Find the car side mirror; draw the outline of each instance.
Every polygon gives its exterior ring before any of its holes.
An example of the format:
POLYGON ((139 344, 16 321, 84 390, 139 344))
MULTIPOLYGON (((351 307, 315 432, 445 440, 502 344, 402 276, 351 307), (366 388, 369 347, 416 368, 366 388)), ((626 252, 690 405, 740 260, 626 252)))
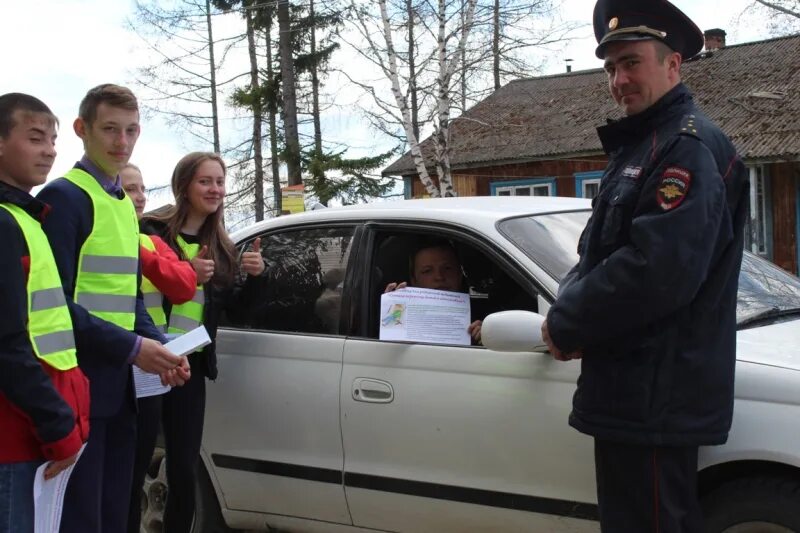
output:
POLYGON ((485 347, 495 351, 508 352, 517 352, 546 351, 547 347, 542 338, 541 327, 546 318, 542 315, 528 311, 513 310, 494 313, 487 316, 483 321, 481 329, 481 342, 485 347))

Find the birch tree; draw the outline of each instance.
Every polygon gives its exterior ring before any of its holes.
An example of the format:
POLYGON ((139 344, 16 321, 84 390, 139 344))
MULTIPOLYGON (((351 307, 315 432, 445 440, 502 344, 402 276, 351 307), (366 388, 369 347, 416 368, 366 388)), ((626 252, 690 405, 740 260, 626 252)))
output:
POLYGON ((800 1, 796 0, 756 0, 756 2, 778 13, 792 17, 796 19, 800 19, 800 1))
POLYGON ((368 7, 353 0, 357 37, 348 41, 352 49, 378 68, 387 82, 387 89, 374 81, 345 73, 352 83, 359 85, 373 99, 364 111, 374 128, 406 144, 428 195, 453 195, 450 160, 450 126, 470 105, 479 101, 510 79, 538 74, 545 57, 551 56, 569 39, 580 24, 560 19, 561 0, 379 0, 377 14, 368 7), (430 141, 425 143, 425 155, 420 148, 420 129, 433 133, 430 141), (428 170, 435 170, 435 177, 444 177, 437 187, 428 170))
POLYGON ((752 0, 748 6, 740 15, 739 19, 748 19, 748 24, 750 19, 762 21, 767 20, 766 26, 773 35, 780 36, 792 34, 800 31, 800 0, 752 0))
MULTIPOLYGON (((446 28, 447 22, 445 0, 439 0, 437 15, 438 22, 437 51, 437 62, 439 67, 437 103, 437 120, 434 125, 434 142, 436 169, 439 180, 441 197, 456 196, 452 181, 450 161, 450 115, 451 101, 450 96, 451 82, 463 53, 472 23, 477 0, 468 0, 463 25, 455 35, 459 36, 456 53, 448 59, 447 44, 454 34, 448 35, 446 28)), ((388 28, 388 20, 384 19, 384 28, 388 28)))
MULTIPOLYGON (((404 134, 402 138, 407 144, 412 155, 418 175, 430 197, 455 196, 449 159, 450 155, 450 111, 452 104, 452 81, 469 37, 477 0, 466 0, 462 25, 460 9, 451 2, 438 0, 431 14, 430 25, 424 25, 424 31, 435 39, 433 47, 422 60, 413 64, 423 70, 430 67, 433 74, 433 81, 431 85, 420 84, 421 77, 418 71, 413 78, 406 73, 401 74, 399 64, 400 53, 395 46, 395 32, 408 36, 408 27, 403 23, 398 30, 393 29, 393 20, 386 0, 378 0, 380 32, 374 32, 371 15, 364 9, 356 9, 359 32, 369 45, 360 49, 363 56, 378 67, 390 85, 393 105, 391 109, 377 97, 376 102, 379 107, 394 115, 404 134), (410 83, 419 91, 429 90, 433 95, 434 102, 432 115, 434 152, 433 157, 438 186, 429 173, 420 145, 419 133, 415 129, 408 94, 401 85, 410 83)), ((409 13, 413 11, 405 1, 401 13, 409 13)), ((417 18, 410 21, 425 19, 416 12, 417 18)))

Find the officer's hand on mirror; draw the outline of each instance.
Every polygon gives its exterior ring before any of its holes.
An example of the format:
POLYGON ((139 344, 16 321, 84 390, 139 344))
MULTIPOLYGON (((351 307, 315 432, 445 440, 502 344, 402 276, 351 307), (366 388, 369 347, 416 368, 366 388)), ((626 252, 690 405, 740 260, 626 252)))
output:
POLYGON ((151 339, 146 338, 142 338, 140 350, 132 362, 144 371, 155 374, 161 374, 177 367, 180 363, 180 358, 171 353, 160 343, 151 339))
POLYGON ((581 349, 566 353, 556 347, 551 337, 550 336, 546 319, 542 324, 541 328, 542 340, 546 343, 548 350, 554 358, 555 360, 562 361, 568 361, 574 359, 579 359, 583 357, 583 352, 581 349))
POLYGON ((569 353, 563 352, 560 353, 560 358, 557 360, 564 361, 568 361, 576 359, 581 359, 583 356, 583 350, 577 350, 569 353))
POLYGON ((398 283, 394 282, 388 284, 385 289, 384 292, 385 293, 391 292, 398 289, 406 288, 407 286, 407 282, 402 282, 398 283))
POLYGON ((541 334, 543 340, 547 346, 548 350, 555 359, 560 361, 564 361, 567 359, 564 359, 561 351, 554 344, 549 334, 548 325, 546 320, 542 322, 541 330, 541 334))
POLYGON ((250 251, 247 251, 242 254, 240 263, 243 270, 248 274, 252 276, 259 276, 265 271, 265 263, 260 252, 261 248, 261 238, 259 237, 254 240, 250 251))
POLYGON ((191 377, 191 372, 188 358, 184 356, 180 358, 180 362, 178 366, 160 375, 162 384, 166 386, 176 387, 184 385, 191 377))
POLYGON ((206 283, 214 276, 214 261, 206 258, 208 251, 208 246, 204 245, 199 252, 190 262, 197 275, 197 283, 202 284, 206 283))
POLYGON ((44 474, 45 481, 51 479, 67 468, 75 463, 77 459, 77 453, 70 457, 60 460, 53 461, 49 462, 45 469, 44 474))

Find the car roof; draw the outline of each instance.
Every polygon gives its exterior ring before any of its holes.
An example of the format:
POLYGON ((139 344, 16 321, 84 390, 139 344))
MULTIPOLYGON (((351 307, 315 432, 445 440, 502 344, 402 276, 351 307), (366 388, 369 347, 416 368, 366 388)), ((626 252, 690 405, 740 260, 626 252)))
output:
POLYGON ((257 231, 288 225, 315 223, 325 221, 382 220, 428 220, 472 225, 478 220, 494 224, 497 220, 522 215, 535 215, 556 212, 589 209, 591 205, 589 200, 577 198, 557 197, 462 197, 410 200, 384 201, 341 207, 324 208, 275 218, 260 222, 238 231, 233 236, 236 240, 257 231))

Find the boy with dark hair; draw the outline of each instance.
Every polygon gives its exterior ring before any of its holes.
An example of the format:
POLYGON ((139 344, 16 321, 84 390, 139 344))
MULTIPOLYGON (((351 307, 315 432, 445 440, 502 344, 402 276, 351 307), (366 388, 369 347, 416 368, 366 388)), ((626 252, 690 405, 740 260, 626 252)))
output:
POLYGON ((89 385, 77 363, 72 323, 55 261, 47 239, 40 226, 50 207, 29 195, 31 188, 43 184, 55 158, 56 118, 43 102, 26 94, 11 93, 0 96, 0 240, 4 245, 4 253, 0 255, 0 359, 0 427, 3 433, 0 445, 0 533, 33 532, 34 520, 33 486, 35 472, 45 459, 50 462, 45 471, 45 478, 51 478, 75 462, 78 451, 88 436, 89 385))
POLYGON ((138 290, 140 275, 138 223, 133 204, 121 188, 118 173, 127 164, 139 135, 139 116, 136 98, 129 89, 111 84, 104 84, 91 89, 80 104, 79 117, 73 122, 74 131, 83 140, 85 155, 65 176, 50 183, 38 195, 53 206, 53 214, 42 227, 50 240, 74 320, 79 364, 91 381, 91 415, 92 431, 86 449, 69 482, 65 498, 62 531, 92 533, 125 531, 128 512, 136 438, 136 401, 130 364, 135 364, 145 371, 160 374, 165 383, 179 385, 189 378, 187 359, 172 356, 161 344, 165 339, 152 323, 138 290))

